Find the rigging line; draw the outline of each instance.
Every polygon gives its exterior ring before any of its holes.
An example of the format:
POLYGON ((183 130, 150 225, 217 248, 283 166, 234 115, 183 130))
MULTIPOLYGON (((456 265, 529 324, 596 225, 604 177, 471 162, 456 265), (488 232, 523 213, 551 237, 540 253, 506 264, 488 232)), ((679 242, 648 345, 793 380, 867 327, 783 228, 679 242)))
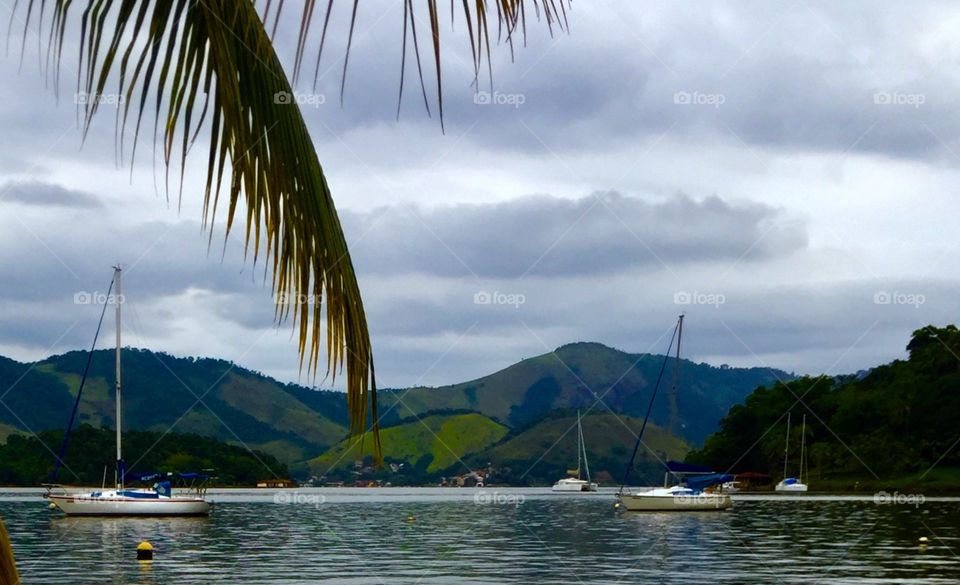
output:
POLYGON ((675 327, 662 364, 657 379, 641 428, 637 436, 633 451, 629 462, 624 472, 623 479, 618 491, 618 496, 621 495, 623 490, 627 483, 630 471, 632 468, 639 448, 644 431, 650 417, 655 398, 667 365, 671 357, 671 351, 678 332, 682 323, 683 317, 681 314, 675 327))
MULTIPOLYGON (((70 417, 56 460, 54 469, 51 475, 50 483, 55 483, 65 455, 69 442, 70 435, 76 416, 81 399, 83 390, 91 365, 97 341, 102 325, 114 283, 113 279, 111 279, 106 298, 99 320, 94 337, 93 343, 91 346, 70 417)), ((115 302, 120 302, 120 299, 115 299, 115 302)))

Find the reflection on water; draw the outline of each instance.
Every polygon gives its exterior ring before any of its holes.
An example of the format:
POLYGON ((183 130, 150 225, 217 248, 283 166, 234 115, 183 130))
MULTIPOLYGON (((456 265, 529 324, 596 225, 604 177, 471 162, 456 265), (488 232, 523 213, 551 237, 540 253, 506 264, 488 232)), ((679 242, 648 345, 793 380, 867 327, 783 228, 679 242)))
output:
POLYGON ((339 583, 615 583, 927 583, 960 582, 960 502, 931 500, 920 506, 878 505, 863 499, 770 497, 738 499, 730 512, 613 514, 611 495, 553 495, 543 490, 364 490, 304 490, 275 497, 274 492, 213 493, 217 506, 211 518, 131 519, 68 518, 47 509, 39 497, 0 498, 0 511, 10 531, 24 583, 130 583, 145 584, 230 582, 299 584, 327 580, 339 583), (134 549, 141 539, 149 540, 156 550, 154 563, 137 563, 134 549), (919 536, 930 536, 929 546, 918 546, 919 536))

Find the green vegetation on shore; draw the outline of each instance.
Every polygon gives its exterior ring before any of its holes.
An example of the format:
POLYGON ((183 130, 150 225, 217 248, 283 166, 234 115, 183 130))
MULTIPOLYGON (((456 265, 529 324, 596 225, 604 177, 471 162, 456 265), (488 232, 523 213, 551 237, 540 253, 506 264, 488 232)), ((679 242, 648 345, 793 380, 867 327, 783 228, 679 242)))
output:
MULTIPOLYGON (((199 472, 207 470, 216 477, 215 485, 236 486, 250 486, 263 479, 286 478, 289 472, 286 465, 279 462, 271 455, 224 443, 213 438, 192 434, 163 433, 148 431, 128 431, 123 434, 125 459, 130 472, 199 472)), ((63 431, 43 431, 36 436, 12 435, 0 447, 0 485, 36 486, 49 480, 63 435, 63 431)), ((85 424, 74 430, 71 436, 65 463, 59 473, 59 483, 100 486, 106 472, 106 482, 111 485, 114 480, 115 433, 112 429, 94 427, 85 424)))
POLYGON ((706 440, 703 449, 690 453, 687 459, 732 472, 756 471, 770 474, 775 484, 782 476, 787 411, 792 412, 790 463, 787 474, 797 475, 801 437, 800 417, 805 414, 809 469, 805 477, 813 490, 924 489, 928 491, 956 491, 960 486, 960 430, 957 426, 960 400, 960 331, 953 325, 941 328, 930 326, 915 331, 907 347, 909 358, 878 367, 862 377, 807 377, 755 390, 742 405, 734 406, 720 424, 720 430, 706 440))

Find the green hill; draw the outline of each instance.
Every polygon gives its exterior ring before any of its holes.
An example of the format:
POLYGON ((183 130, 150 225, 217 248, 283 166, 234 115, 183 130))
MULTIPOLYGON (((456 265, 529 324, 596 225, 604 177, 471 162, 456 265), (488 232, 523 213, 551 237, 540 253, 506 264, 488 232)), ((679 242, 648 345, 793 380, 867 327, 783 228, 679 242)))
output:
MULTIPOLYGON (((557 408, 589 409, 599 396, 603 402, 598 408, 637 417, 644 414, 663 356, 650 354, 630 354, 596 343, 574 343, 547 354, 525 360, 488 376, 464 383, 436 388, 417 388, 400 392, 385 392, 381 399, 385 411, 392 407, 403 417, 439 409, 463 409, 479 412, 510 427, 524 426, 557 408)), ((672 412, 667 392, 655 405, 651 419, 662 428, 671 430, 692 444, 700 444, 717 426, 730 407, 742 401, 753 389, 770 384, 779 379, 792 379, 791 374, 765 368, 742 368, 718 367, 681 360, 681 385, 676 396, 676 413, 672 412)), ((672 385, 671 374, 663 379, 668 390, 672 385)))
MULTIPOLYGON (((483 450, 497 442, 509 432, 508 428, 480 414, 469 413, 448 415, 432 415, 383 429, 381 433, 384 459, 389 462, 402 462, 414 469, 431 474, 457 466, 456 474, 467 471, 461 464, 462 459, 483 450)), ((352 469, 356 461, 369 460, 372 446, 372 438, 368 432, 362 437, 350 438, 338 444, 322 455, 307 462, 310 473, 315 476, 330 476, 332 471, 352 469)))
POLYGON ((910 358, 875 368, 864 376, 803 378, 753 392, 742 405, 734 406, 720 424, 720 430, 707 440, 702 450, 693 452, 689 458, 726 470, 767 472, 778 482, 782 472, 787 410, 792 412, 790 447, 792 459, 789 473, 795 474, 799 464, 801 417, 806 414, 806 444, 809 451, 809 482, 812 489, 860 489, 960 488, 960 453, 957 449, 957 420, 960 410, 960 331, 952 325, 942 328, 931 326, 915 331, 907 347, 910 358))
MULTIPOLYGON (((663 356, 630 354, 594 343, 576 343, 519 363, 471 382, 446 387, 383 391, 380 400, 386 457, 408 462, 414 471, 406 480, 430 478, 447 469, 462 471, 458 458, 491 461, 495 458, 515 470, 533 464, 519 448, 525 440, 537 445, 555 431, 550 427, 535 429, 536 422, 569 415, 575 409, 617 413, 622 417, 641 416, 663 356), (492 445, 523 433, 531 433, 492 453, 486 453, 492 445), (429 420, 427 429, 415 418, 429 420)), ((348 425, 344 393, 287 385, 224 360, 176 357, 143 349, 124 348, 124 430, 191 433, 268 453, 306 477, 317 470, 318 458, 335 453, 352 465, 362 454, 343 451, 348 425)), ((21 434, 65 428, 88 355, 76 350, 31 364, 0 358, 0 387, 9 388, 0 411, 0 441, 21 434)), ((719 368, 683 360, 675 413, 670 407, 669 390, 657 402, 652 421, 695 445, 713 430, 730 406, 740 401, 753 389, 787 373, 757 369, 719 368)), ((77 424, 114 427, 113 377, 114 351, 100 349, 93 354, 91 370, 80 405, 77 424)), ((568 462, 554 461, 550 454, 523 480, 551 476, 568 462)), ((610 472, 625 459, 620 453, 610 454, 610 472)), ((610 445, 633 444, 617 434, 610 445)), ((674 446, 665 445, 663 452, 676 453, 674 446)), ((663 388, 673 386, 668 375, 663 388)), ((605 449, 599 439, 594 447, 605 449)))
MULTIPOLYGON (((475 457, 478 465, 490 461, 497 468, 510 468, 501 479, 510 483, 545 485, 565 476, 566 470, 577 468, 576 414, 568 411, 558 411, 548 418, 514 434, 499 444, 475 457)), ((591 477, 603 484, 619 483, 643 420, 610 414, 583 416, 582 423, 591 477)), ((643 441, 646 446, 639 451, 634 479, 656 483, 662 479, 662 461, 681 458, 689 449, 689 444, 653 425, 648 425, 643 441)))
MULTIPOLYGON (((317 455, 347 435, 343 394, 300 389, 293 390, 271 379, 221 360, 180 358, 150 351, 124 348, 123 353, 124 377, 124 429, 202 434, 223 441, 265 451, 287 462, 302 460, 317 455), (310 406, 299 399, 309 392, 313 400, 310 406)), ((0 384, 11 389, 3 399, 10 409, 0 409, 0 430, 3 434, 65 428, 73 404, 88 353, 79 351, 51 357, 36 364, 23 364, 0 357, 0 384)), ((114 426, 113 378, 114 354, 112 350, 97 350, 94 356, 78 413, 78 422, 98 426, 114 426)))
MULTIPOLYGON (((131 472, 199 472, 209 470, 216 478, 215 485, 255 485, 258 480, 288 477, 288 467, 268 454, 226 444, 213 438, 189 434, 142 431, 128 431, 123 436, 125 459, 131 472)), ((102 482, 113 483, 115 475, 115 437, 114 430, 95 428, 85 424, 72 432, 65 465, 59 472, 58 482, 76 485, 99 486, 102 482)), ((50 450, 56 451, 62 440, 63 431, 44 431, 35 436, 12 435, 0 447, 0 485, 34 486, 49 480, 55 462, 50 450)))

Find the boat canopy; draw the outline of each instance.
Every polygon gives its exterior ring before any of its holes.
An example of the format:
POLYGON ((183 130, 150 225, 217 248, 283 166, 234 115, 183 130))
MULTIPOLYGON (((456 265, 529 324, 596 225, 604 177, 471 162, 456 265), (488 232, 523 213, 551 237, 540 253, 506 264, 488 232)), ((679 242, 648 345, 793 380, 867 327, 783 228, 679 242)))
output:
POLYGON ((684 478, 683 483, 692 490, 702 490, 711 486, 724 483, 729 482, 734 480, 734 476, 729 474, 721 474, 711 473, 711 474, 688 477, 684 478))
POLYGON ((784 485, 791 485, 799 483, 797 479, 798 478, 794 478, 790 477, 791 478, 785 478, 781 483, 784 485))

